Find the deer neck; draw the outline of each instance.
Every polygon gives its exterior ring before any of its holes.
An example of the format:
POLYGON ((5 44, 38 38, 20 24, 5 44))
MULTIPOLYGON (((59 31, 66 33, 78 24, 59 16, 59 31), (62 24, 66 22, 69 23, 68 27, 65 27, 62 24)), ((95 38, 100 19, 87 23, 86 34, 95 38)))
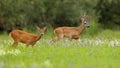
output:
POLYGON ((79 34, 80 34, 84 31, 85 27, 84 23, 80 23, 82 24, 78 27, 79 29, 79 34))
POLYGON ((42 35, 37 35, 36 40, 37 42, 41 37, 42 35))

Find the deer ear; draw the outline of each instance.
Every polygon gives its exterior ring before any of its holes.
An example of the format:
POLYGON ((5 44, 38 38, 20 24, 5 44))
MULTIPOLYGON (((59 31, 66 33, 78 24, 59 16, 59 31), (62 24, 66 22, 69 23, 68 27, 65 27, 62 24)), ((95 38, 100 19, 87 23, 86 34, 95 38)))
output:
POLYGON ((37 30, 40 30, 40 26, 39 28, 36 24, 35 28, 36 26, 37 30))
POLYGON ((48 28, 46 26, 42 29, 46 30, 48 28))

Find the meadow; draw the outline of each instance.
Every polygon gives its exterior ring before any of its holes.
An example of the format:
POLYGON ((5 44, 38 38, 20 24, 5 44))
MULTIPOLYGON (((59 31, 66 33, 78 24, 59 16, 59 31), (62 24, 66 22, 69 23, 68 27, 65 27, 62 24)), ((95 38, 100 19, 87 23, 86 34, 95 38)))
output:
POLYGON ((118 31, 107 30, 103 30, 99 33, 95 34, 93 34, 94 31, 89 32, 89 30, 86 30, 86 32, 84 32, 79 40, 77 41, 74 40, 71 42, 66 39, 62 39, 62 40, 55 43, 50 43, 50 42, 55 36, 54 34, 48 31, 42 38, 42 39, 37 42, 33 48, 30 45, 27 49, 23 43, 19 43, 18 47, 16 48, 12 48, 11 46, 13 42, 12 38, 6 34, 1 34, 0 37, 0 68, 119 68, 120 66, 120 32, 118 31))

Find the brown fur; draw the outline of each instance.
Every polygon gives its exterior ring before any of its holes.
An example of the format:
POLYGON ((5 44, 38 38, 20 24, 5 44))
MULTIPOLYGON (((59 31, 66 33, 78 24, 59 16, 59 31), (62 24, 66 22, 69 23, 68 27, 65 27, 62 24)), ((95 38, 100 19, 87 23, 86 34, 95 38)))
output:
POLYGON ((86 21, 86 17, 85 16, 81 18, 82 20, 82 24, 78 27, 59 27, 54 30, 54 32, 56 35, 55 39, 51 40, 54 42, 55 42, 65 37, 69 39, 71 42, 72 40, 73 39, 78 40, 80 36, 86 27, 86 23, 88 27, 88 23, 86 21))
MULTIPOLYGON (((47 29, 45 28, 41 29, 39 29, 40 30, 40 34, 38 35, 31 34, 24 31, 18 30, 14 30, 11 32, 10 33, 11 37, 13 38, 14 42, 12 46, 13 47, 17 47, 19 41, 20 42, 27 44, 26 45, 27 48, 29 46, 27 45, 32 45, 33 46, 40 38, 41 40, 42 35, 43 35, 45 30, 47 29)), ((37 28, 38 30, 38 26, 37 28)))

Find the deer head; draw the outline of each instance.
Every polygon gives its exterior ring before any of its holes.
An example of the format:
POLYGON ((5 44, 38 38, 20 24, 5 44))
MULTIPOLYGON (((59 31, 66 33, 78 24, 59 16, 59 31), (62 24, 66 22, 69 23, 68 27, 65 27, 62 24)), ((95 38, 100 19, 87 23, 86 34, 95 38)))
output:
POLYGON ((81 20, 85 27, 90 27, 89 23, 88 23, 86 15, 84 14, 81 19, 81 20))
POLYGON ((38 31, 39 29, 40 35, 44 35, 44 31, 45 32, 47 27, 45 27, 41 29, 37 26, 36 27, 38 31))

